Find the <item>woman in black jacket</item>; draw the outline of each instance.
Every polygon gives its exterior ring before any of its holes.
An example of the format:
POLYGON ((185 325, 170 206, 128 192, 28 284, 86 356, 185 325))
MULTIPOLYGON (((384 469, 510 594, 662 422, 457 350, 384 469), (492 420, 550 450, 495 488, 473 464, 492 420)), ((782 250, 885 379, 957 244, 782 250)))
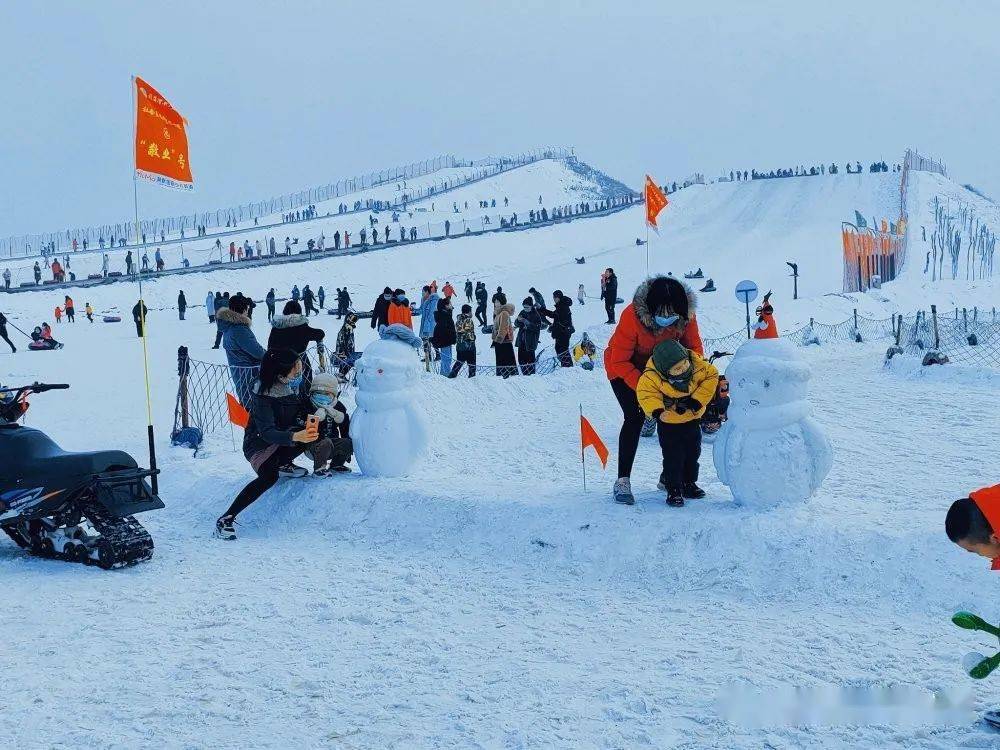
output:
POLYGON ((570 337, 575 330, 572 323, 572 314, 570 310, 573 301, 559 290, 553 291, 554 311, 543 310, 539 312, 544 316, 551 319, 550 332, 554 340, 556 352, 562 367, 572 367, 573 363, 569 350, 570 337))
POLYGON ((289 349, 295 352, 302 359, 304 368, 303 375, 302 394, 307 396, 312 378, 312 372, 308 358, 304 356, 310 343, 323 341, 325 333, 322 329, 313 328, 308 325, 308 320, 302 313, 302 308, 299 302, 291 300, 285 304, 282 315, 276 316, 271 320, 272 329, 269 335, 267 346, 268 350, 289 349))
POLYGON ((299 418, 305 405, 299 391, 303 377, 303 362, 296 352, 289 349, 272 349, 265 353, 243 442, 243 452, 257 476, 241 490, 228 509, 216 522, 216 537, 231 540, 236 538, 234 523, 236 516, 276 483, 282 470, 296 469, 299 474, 305 470, 292 464, 293 459, 302 453, 318 436, 316 424, 303 425, 299 418))
POLYGON ((456 342, 456 326, 452 316, 453 308, 450 297, 444 297, 438 301, 435 313, 435 324, 431 340, 432 346, 440 352, 440 371, 442 375, 449 376, 451 371, 453 347, 456 342))
POLYGON ((393 294, 393 290, 389 287, 385 287, 382 294, 375 300, 371 318, 371 328, 377 331, 380 327, 388 324, 388 310, 393 294))
POLYGON ((546 325, 540 313, 536 308, 534 298, 530 296, 523 300, 522 310, 514 321, 514 325, 517 330, 515 341, 515 347, 517 351, 517 360, 523 375, 531 375, 535 373, 536 352, 539 342, 541 329, 546 325))

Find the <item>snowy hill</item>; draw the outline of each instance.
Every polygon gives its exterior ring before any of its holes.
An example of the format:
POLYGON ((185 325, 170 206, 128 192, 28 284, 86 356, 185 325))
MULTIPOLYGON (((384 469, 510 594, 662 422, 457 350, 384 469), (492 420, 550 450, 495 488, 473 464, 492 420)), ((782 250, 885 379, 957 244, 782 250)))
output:
MULTIPOLYGON (((970 488, 995 481, 989 450, 961 408, 974 388, 983 423, 1000 421, 1000 376, 958 368, 923 369, 904 359, 883 368, 884 341, 825 345, 801 350, 812 376, 810 402, 834 449, 834 467, 818 495, 802 506, 758 514, 734 506, 704 450, 700 480, 709 497, 672 510, 655 487, 661 461, 656 439, 643 441, 632 477, 639 501, 633 509, 610 504, 621 413, 602 371, 575 369, 530 378, 420 379, 418 404, 433 430, 429 455, 409 478, 375 481, 359 475, 283 482, 242 515, 239 542, 211 541, 212 522, 252 475, 238 447, 241 431, 211 435, 199 456, 170 446, 180 345, 197 360, 225 363, 200 303, 210 289, 242 290, 260 300, 271 285, 284 297, 293 284, 349 288, 359 309, 368 307, 386 284, 415 293, 431 279, 502 286, 516 304, 530 287, 573 295, 574 326, 602 344, 610 334, 598 296, 600 271, 615 267, 626 301, 646 272, 642 205, 607 217, 264 268, 234 268, 146 282, 153 404, 166 510, 142 516, 158 546, 152 562, 112 574, 27 557, 10 543, 0 541, 0 583, 12 603, 0 617, 6 647, 21 658, 4 660, 0 676, 13 690, 0 735, 2 747, 93 745, 179 747, 785 747, 987 747, 992 739, 968 721, 935 726, 927 713, 912 725, 884 722, 811 727, 787 722, 762 729, 725 720, 716 696, 733 682, 759 688, 876 689, 905 683, 931 702, 935 691, 956 690, 980 709, 993 697, 987 687, 970 686, 957 664, 969 643, 946 619, 957 608, 982 609, 983 566, 948 543, 940 528, 947 503, 970 488), (588 452, 586 493, 581 487, 578 414, 581 406, 613 452, 606 473, 588 452), (66 649, 38 646, 39 622, 49 643, 81 644, 98 670, 66 669, 66 649), (172 308, 181 287, 192 306, 183 322, 172 308), (582 282, 588 295, 583 306, 574 295, 582 282)), ((676 274, 701 266, 720 291, 698 295, 704 336, 739 330, 744 314, 731 289, 743 277, 774 289, 779 327, 846 318, 854 307, 886 317, 936 298, 996 291, 991 282, 926 282, 912 267, 877 293, 841 295, 840 221, 861 214, 893 217, 898 209, 898 178, 892 174, 860 174, 693 186, 675 193, 649 246, 650 270, 676 274), (786 259, 800 263, 802 299, 792 303, 786 259)), ((67 449, 124 448, 145 461, 145 409, 140 346, 129 320, 138 289, 125 283, 72 292, 77 304, 124 313, 125 323, 55 325, 62 351, 0 355, 0 380, 70 382, 72 390, 35 398, 27 421, 48 431, 67 449)), ((479 201, 506 197, 518 211, 605 196, 616 184, 559 162, 545 160, 420 205, 422 221, 473 220, 479 201)), ((0 296, 13 323, 24 329, 51 318, 63 291, 0 296)), ((915 194, 920 205, 955 183, 917 173, 915 194)), ((325 313, 312 321, 332 340, 341 324, 325 313)), ((346 221, 333 217, 309 227, 328 236, 346 221)), ((252 328, 262 342, 269 332, 260 307, 252 328)), ((487 337, 479 335, 479 362, 493 363, 487 337)), ((358 349, 374 336, 362 320, 358 349)))

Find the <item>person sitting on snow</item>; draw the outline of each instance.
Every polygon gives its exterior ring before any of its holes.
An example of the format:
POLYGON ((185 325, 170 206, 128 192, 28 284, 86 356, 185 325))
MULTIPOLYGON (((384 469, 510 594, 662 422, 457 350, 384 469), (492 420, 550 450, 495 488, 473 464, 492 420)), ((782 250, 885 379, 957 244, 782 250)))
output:
POLYGON ((967 497, 955 501, 948 510, 945 521, 945 530, 950 540, 966 551, 988 558, 992 561, 992 571, 1000 570, 1000 484, 974 491, 967 497))
POLYGON ((350 468, 344 465, 351 459, 353 452, 353 444, 349 435, 350 419, 346 408, 339 399, 339 382, 335 375, 324 373, 313 375, 309 396, 312 415, 317 418, 319 440, 309 445, 306 452, 314 461, 313 476, 328 476, 336 472, 351 472, 350 468))
POLYGON ((769 300, 772 293, 770 290, 764 297, 763 304, 756 309, 758 320, 755 326, 754 339, 769 339, 778 338, 779 336, 774 316, 774 310, 769 300))
POLYGON ((657 432, 663 457, 663 469, 658 487, 667 491, 667 504, 674 507, 683 507, 685 498, 698 499, 705 496, 705 492, 697 486, 701 448, 701 433, 700 420, 715 394, 719 379, 718 370, 707 361, 675 340, 668 339, 656 345, 636 387, 636 395, 639 405, 646 416, 657 420, 657 432))

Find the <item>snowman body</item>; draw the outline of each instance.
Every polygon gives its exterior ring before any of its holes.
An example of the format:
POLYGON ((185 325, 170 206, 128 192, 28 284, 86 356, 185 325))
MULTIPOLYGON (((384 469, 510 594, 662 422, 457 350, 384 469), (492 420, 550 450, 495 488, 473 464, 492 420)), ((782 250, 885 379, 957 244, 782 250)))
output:
POLYGON ((810 370, 789 342, 783 339, 756 339, 748 341, 740 347, 725 372, 731 387, 728 421, 723 425, 713 446, 713 459, 719 479, 728 486, 738 504, 758 509, 765 509, 806 500, 817 491, 831 468, 832 452, 828 439, 812 417, 807 399, 810 370))
POLYGON ((397 477, 406 475, 427 450, 428 434, 424 418, 416 406, 417 395, 416 384, 419 379, 418 361, 413 348, 395 339, 379 339, 368 345, 357 363, 357 379, 356 408, 351 417, 350 432, 358 465, 362 473, 368 476, 397 477))

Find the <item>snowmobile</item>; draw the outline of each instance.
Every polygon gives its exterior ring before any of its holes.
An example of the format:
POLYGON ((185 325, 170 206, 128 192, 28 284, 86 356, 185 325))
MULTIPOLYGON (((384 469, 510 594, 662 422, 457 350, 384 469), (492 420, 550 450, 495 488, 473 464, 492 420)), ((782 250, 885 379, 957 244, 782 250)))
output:
POLYGON ((40 557, 95 565, 104 569, 120 568, 150 559, 154 547, 150 534, 134 519, 133 514, 166 507, 145 480, 160 472, 140 468, 130 454, 114 450, 75 453, 64 451, 42 431, 18 424, 28 407, 27 395, 70 387, 64 384, 36 384, 0 390, 0 506, 0 528, 21 547, 40 557))
MULTIPOLYGON (((720 374, 715 395, 707 407, 701 419, 701 428, 704 438, 710 442, 715 436, 724 422, 728 419, 727 414, 730 402, 729 393, 729 383, 725 375, 720 374)), ((709 364, 722 357, 733 356, 729 352, 714 351, 708 358, 709 364)))
POLYGON ((717 290, 717 288, 714 283, 713 279, 709 278, 706 282, 704 286, 699 292, 713 292, 717 290))
POLYGON ((703 270, 699 267, 696 271, 684 273, 684 279, 699 279, 704 278, 703 270))

